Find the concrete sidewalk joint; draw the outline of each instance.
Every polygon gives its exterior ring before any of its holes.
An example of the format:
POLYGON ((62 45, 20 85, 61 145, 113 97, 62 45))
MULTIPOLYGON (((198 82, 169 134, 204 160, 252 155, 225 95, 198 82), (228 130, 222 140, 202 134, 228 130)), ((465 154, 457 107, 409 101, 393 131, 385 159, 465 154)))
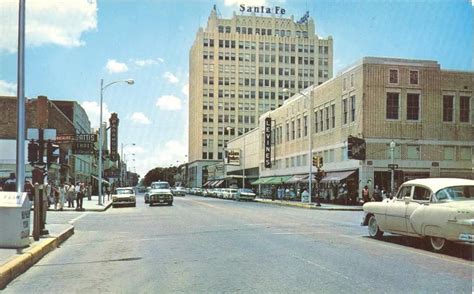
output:
POLYGON ((58 236, 54 236, 46 238, 26 249, 22 254, 17 256, 0 266, 0 290, 4 289, 10 282, 30 268, 44 256, 55 249, 72 235, 74 234, 74 227, 70 225, 70 227, 61 232, 58 236))

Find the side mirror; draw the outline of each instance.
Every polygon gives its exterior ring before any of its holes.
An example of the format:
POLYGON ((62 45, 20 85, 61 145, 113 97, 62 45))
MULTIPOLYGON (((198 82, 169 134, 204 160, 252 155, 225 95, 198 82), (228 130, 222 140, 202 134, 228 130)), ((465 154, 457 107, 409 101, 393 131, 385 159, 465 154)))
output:
POLYGON ((409 204, 411 200, 410 197, 404 197, 405 204, 409 204))

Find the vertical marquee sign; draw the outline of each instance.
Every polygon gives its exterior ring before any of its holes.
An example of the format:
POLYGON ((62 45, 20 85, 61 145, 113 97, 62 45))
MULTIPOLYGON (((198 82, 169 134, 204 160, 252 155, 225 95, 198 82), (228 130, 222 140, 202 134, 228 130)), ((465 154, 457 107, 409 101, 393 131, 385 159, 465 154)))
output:
POLYGON ((271 126, 272 122, 271 117, 266 117, 265 120, 265 124, 264 143, 264 154, 265 168, 271 168, 272 165, 271 160, 271 126))
POLYGON ((110 120, 109 118, 110 128, 110 160, 115 161, 117 161, 118 157, 118 130, 119 120, 117 114, 118 113, 113 113, 112 112, 110 120))

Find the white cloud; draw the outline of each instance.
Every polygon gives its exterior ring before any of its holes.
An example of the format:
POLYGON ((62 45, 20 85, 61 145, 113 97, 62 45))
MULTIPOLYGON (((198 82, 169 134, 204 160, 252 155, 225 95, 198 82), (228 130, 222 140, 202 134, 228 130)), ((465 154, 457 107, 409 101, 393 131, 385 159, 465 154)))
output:
POLYGON ((105 67, 109 73, 118 73, 127 72, 128 70, 127 64, 119 62, 113 59, 109 59, 105 67))
POLYGON ((158 63, 163 63, 163 59, 162 58, 159 58, 155 59, 132 59, 131 62, 132 62, 136 65, 140 67, 150 66, 160 64, 158 63))
POLYGON ((176 110, 180 110, 182 109, 182 105, 181 101, 178 97, 171 95, 165 95, 158 98, 156 104, 161 110, 172 110, 172 111, 176 110))
POLYGON ((150 120, 144 113, 140 112, 134 112, 131 116, 131 120, 136 123, 148 125, 149 124, 151 124, 151 122, 150 120))
POLYGON ((172 165, 175 166, 179 165, 183 163, 187 160, 186 156, 187 152, 187 144, 176 140, 170 140, 163 145, 165 146, 159 146, 155 149, 142 154, 136 157, 139 162, 140 162, 140 166, 137 166, 137 171, 143 178, 148 171, 157 167, 168 167, 172 165))
POLYGON ((163 63, 166 61, 162 58, 157 58, 158 61, 162 63, 163 63))
MULTIPOLYGON (((94 101, 85 101, 80 105, 83 107, 87 114, 89 118, 91 125, 92 128, 97 129, 99 125, 100 116, 100 112, 99 103, 98 103, 94 101)), ((107 122, 111 115, 111 113, 108 109, 107 105, 104 102, 103 107, 103 118, 102 116, 103 121, 107 122)))
POLYGON ((0 80, 0 95, 7 96, 16 96, 17 94, 17 85, 3 80, 0 80))
POLYGON ((187 84, 183 86, 181 90, 183 94, 187 97, 189 97, 189 84, 187 84))
POLYGON ((174 84, 178 83, 179 81, 179 80, 173 73, 169 72, 165 72, 163 75, 163 76, 169 83, 174 84))
MULTIPOLYGON (((67 1, 61 0, 28 0, 26 3, 26 19, 25 38, 27 46, 39 46, 47 44, 53 44, 66 47, 74 47, 81 46, 85 44, 81 38, 83 33, 97 28, 97 5, 95 1, 89 0, 71 0, 67 1)), ((1 0, 1 5, 2 24, 0 28, 0 52, 5 51, 9 53, 13 53, 17 51, 18 18, 18 0, 1 0)))

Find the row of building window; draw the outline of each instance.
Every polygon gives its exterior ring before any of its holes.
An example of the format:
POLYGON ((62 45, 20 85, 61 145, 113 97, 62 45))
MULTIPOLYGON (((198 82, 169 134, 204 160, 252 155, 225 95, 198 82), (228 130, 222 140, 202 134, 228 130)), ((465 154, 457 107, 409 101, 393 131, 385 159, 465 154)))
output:
MULTIPOLYGON (((406 97, 406 121, 419 121, 421 114, 421 107, 420 94, 416 93, 408 93, 406 97)), ((391 120, 400 120, 400 93, 394 92, 388 92, 386 95, 386 119, 391 120)), ((455 98, 453 95, 443 95, 443 113, 442 111, 443 118, 443 122, 454 122, 454 116, 455 110, 454 106, 455 98)), ((459 122, 470 123, 470 96, 459 96, 459 122)))
MULTIPOLYGON (((282 64, 315 65, 315 60, 313 56, 300 56, 282 55, 278 55, 278 62, 282 64)), ((261 63, 276 63, 277 55, 271 54, 258 54, 258 61, 261 63)), ((218 60, 225 61, 237 61, 236 53, 232 52, 218 52, 218 60)), ((252 53, 239 53, 238 57, 238 61, 245 62, 255 62, 257 55, 252 53)), ((203 60, 214 60, 214 52, 210 51, 203 51, 203 60)), ((322 58, 318 60, 320 66, 328 66, 329 63, 327 58, 322 58)))
MULTIPOLYGON (((410 85, 419 85, 419 71, 415 70, 410 70, 409 72, 409 76, 408 81, 410 85)), ((389 69, 389 83, 392 84, 399 84, 399 70, 397 69, 389 69)))
POLYGON ((289 37, 294 36, 308 38, 308 31, 302 31, 298 30, 294 31, 288 30, 276 29, 274 30, 266 28, 241 27, 239 26, 235 28, 235 32, 233 32, 231 26, 218 26, 218 32, 221 33, 228 33, 228 34, 232 33, 245 34, 252 35, 252 34, 265 36, 271 36, 273 35, 281 37, 289 37))

